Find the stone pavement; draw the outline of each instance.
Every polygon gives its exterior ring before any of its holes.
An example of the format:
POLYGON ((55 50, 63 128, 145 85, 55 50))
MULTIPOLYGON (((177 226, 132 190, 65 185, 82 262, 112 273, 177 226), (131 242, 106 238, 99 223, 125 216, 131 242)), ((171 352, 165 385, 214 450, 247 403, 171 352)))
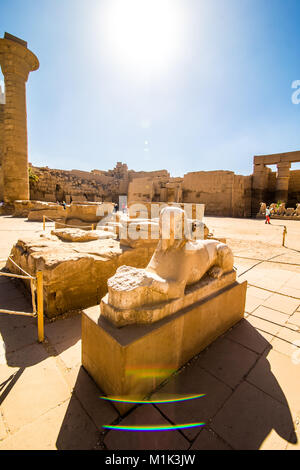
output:
MULTIPOLYGON (((99 398, 101 392, 81 366, 81 312, 73 312, 53 322, 45 321, 46 342, 42 344, 37 343, 36 319, 0 313, 0 449, 219 449, 300 449, 300 222, 287 221, 288 232, 286 242, 288 249, 281 246, 282 230, 278 221, 272 226, 265 226, 263 221, 238 219, 206 218, 205 223, 218 234, 226 236, 235 254, 235 264, 240 280, 249 280, 245 319, 212 344, 168 380, 153 394, 153 398, 174 394, 205 394, 205 397, 184 402, 154 405, 150 404, 138 405, 122 419, 111 404, 99 398), (104 431, 103 424, 143 425, 182 424, 201 421, 206 423, 205 427, 163 432, 144 432, 104 431)), ((13 242, 25 231, 39 230, 41 224, 29 223, 22 219, 0 217, 0 259, 7 258, 13 242)), ((0 277, 0 308, 30 310, 31 304, 15 281, 0 277)))

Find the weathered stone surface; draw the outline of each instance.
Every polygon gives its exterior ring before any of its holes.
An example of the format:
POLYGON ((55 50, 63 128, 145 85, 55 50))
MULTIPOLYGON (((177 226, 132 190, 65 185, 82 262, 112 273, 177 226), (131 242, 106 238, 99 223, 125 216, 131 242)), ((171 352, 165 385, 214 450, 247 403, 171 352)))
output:
POLYGON ((197 283, 186 287, 184 296, 177 299, 169 300, 167 293, 155 292, 155 282, 167 282, 148 272, 144 269, 139 269, 126 266, 121 266, 113 277, 108 280, 108 293, 101 301, 102 314, 117 326, 122 326, 135 323, 144 324, 152 323, 157 321, 214 294, 229 285, 234 283, 236 278, 236 274, 234 270, 224 275, 218 279, 212 279, 207 275, 197 283))
POLYGON ((116 235, 113 234, 107 231, 97 230, 88 231, 84 231, 79 229, 73 229, 68 228, 66 229, 56 229, 51 231, 51 234, 57 237, 62 241, 77 242, 87 242, 96 240, 112 238, 116 239, 116 235))
POLYGON ((228 246, 215 240, 193 240, 193 234, 191 226, 184 211, 178 207, 166 207, 160 212, 159 227, 159 241, 152 258, 146 269, 142 270, 123 266, 117 270, 116 274, 108 281, 108 296, 101 302, 102 314, 108 318, 117 326, 122 326, 132 323, 149 323, 154 322, 223 288, 227 285, 234 282, 236 277, 233 267, 233 255, 228 246), (193 285, 193 295, 188 295, 187 287, 193 285), (202 279, 207 273, 206 280, 202 279))
POLYGON ((62 206, 56 205, 58 206, 54 206, 47 208, 46 208, 39 210, 34 210, 29 212, 28 216, 28 220, 30 221, 43 222, 43 216, 47 217, 46 218, 46 222, 53 221, 51 220, 61 219, 65 214, 64 208, 62 206))
POLYGON ((0 162, 1 172, 0 183, 1 187, 0 192, 5 203, 11 204, 15 199, 29 199, 28 156, 27 129, 26 94, 26 83, 30 72, 39 69, 39 62, 37 58, 27 47, 27 43, 11 35, 5 33, 4 39, 0 39, 0 65, 4 76, 5 90, 5 104, 1 104, 0 111, 0 133, 1 137, 0 152, 0 162))
POLYGON ((28 220, 33 221, 43 221, 43 216, 53 220, 63 220, 64 224, 77 225, 91 223, 98 224, 105 216, 113 211, 113 203, 97 203, 75 204, 67 205, 65 210, 62 205, 56 203, 40 201, 18 200, 14 202, 14 217, 28 217, 28 220))
MULTIPOLYGON (((131 264, 138 267, 145 267, 149 261, 155 248, 151 246, 132 248, 121 245, 119 241, 114 240, 115 236, 110 232, 101 232, 99 237, 105 236, 110 238, 87 241, 68 242, 60 240, 57 236, 45 234, 41 232, 34 237, 21 237, 13 247, 10 255, 15 262, 29 273, 35 275, 37 271, 43 271, 44 287, 44 306, 45 312, 50 318, 72 309, 82 308, 99 303, 107 291, 107 281, 115 272, 118 266, 125 264, 131 264)), ((11 272, 19 273, 16 267, 9 260, 6 266, 11 272)))
POLYGON ((14 201, 14 217, 28 217, 29 213, 33 211, 43 211, 51 209, 53 210, 57 208, 59 210, 63 210, 63 207, 57 205, 57 204, 54 203, 39 201, 21 200, 18 200, 14 201))
MULTIPOLYGON (((82 364, 98 385, 108 396, 126 399, 137 399, 141 400, 168 377, 173 372, 202 350, 237 322, 243 318, 246 292, 246 282, 242 284, 235 283, 207 298, 183 309, 178 312, 150 325, 130 325, 119 328, 114 327, 101 313, 98 306, 84 310, 82 320, 82 364)), ((122 415, 134 405, 113 402, 122 415)))
MULTIPOLYGON (((159 223, 160 238, 156 249, 146 269, 136 269, 123 265, 113 277, 108 280, 108 295, 102 300, 98 317, 93 309, 84 311, 82 329, 82 357, 83 365, 105 392, 124 399, 140 395, 140 400, 173 372, 203 349, 242 318, 244 314, 246 293, 246 283, 240 284, 236 282, 236 274, 233 268, 233 256, 231 250, 225 245, 213 240, 191 240, 192 233, 190 225, 183 224, 186 230, 178 223, 186 220, 185 212, 177 207, 166 207, 161 211, 159 223), (142 369, 149 371, 144 377, 139 375, 142 369)), ((132 405, 115 402, 121 413, 128 410, 132 405)))

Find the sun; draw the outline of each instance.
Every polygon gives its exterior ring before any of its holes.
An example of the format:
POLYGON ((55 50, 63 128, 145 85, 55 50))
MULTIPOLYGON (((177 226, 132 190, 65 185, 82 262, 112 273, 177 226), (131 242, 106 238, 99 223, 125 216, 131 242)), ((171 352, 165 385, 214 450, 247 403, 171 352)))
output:
POLYGON ((124 67, 136 73, 151 75, 157 73, 162 73, 171 66, 181 53, 183 40, 184 11, 182 6, 183 2, 179 0, 110 0, 108 8, 106 12, 104 24, 109 49, 112 58, 124 67))

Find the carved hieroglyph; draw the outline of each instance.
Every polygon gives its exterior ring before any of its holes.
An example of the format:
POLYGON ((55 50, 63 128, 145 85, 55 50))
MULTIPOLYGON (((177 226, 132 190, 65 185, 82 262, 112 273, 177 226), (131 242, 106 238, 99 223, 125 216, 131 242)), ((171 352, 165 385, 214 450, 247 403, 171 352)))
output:
POLYGON ((233 254, 228 246, 216 240, 193 240, 191 228, 187 221, 185 212, 181 209, 176 207, 167 207, 161 211, 159 223, 160 227, 160 238, 156 249, 146 269, 139 269, 127 266, 123 266, 118 269, 115 275, 108 280, 108 293, 101 301, 101 313, 117 326, 122 326, 134 323, 152 323, 212 294, 226 286, 235 282, 236 276, 233 266, 233 254))

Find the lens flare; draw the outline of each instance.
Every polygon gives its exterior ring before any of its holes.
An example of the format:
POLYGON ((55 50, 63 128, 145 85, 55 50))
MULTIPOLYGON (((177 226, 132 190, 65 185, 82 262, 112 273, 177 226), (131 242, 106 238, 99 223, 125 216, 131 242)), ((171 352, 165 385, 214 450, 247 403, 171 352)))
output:
POLYGON ((195 395, 191 395, 177 398, 172 397, 172 398, 159 399, 147 400, 134 399, 134 398, 129 399, 125 399, 121 397, 109 397, 101 396, 100 398, 104 400, 123 403, 127 403, 132 404, 130 403, 143 404, 155 404, 174 403, 187 401, 192 400, 203 397, 206 395, 204 394, 199 394, 195 395))
POLYGON ((128 426, 108 425, 104 425, 101 427, 108 429, 118 430, 123 431, 141 431, 145 432, 150 431, 170 431, 179 429, 183 429, 201 427, 205 425, 204 421, 203 423, 194 423, 182 424, 174 425, 152 426, 128 426))
POLYGON ((151 368, 147 367, 133 368, 127 368, 126 372, 125 372, 127 376, 135 376, 141 378, 161 378, 168 377, 174 373, 177 370, 176 367, 172 368, 165 368, 157 366, 158 367, 151 368))
POLYGON ((183 54, 183 45, 186 35, 185 16, 186 10, 181 2, 177 0, 110 0, 107 9, 102 15, 101 28, 105 33, 107 48, 110 52, 110 57, 121 65, 123 70, 130 70, 134 76, 147 74, 152 76, 163 72, 183 54))

